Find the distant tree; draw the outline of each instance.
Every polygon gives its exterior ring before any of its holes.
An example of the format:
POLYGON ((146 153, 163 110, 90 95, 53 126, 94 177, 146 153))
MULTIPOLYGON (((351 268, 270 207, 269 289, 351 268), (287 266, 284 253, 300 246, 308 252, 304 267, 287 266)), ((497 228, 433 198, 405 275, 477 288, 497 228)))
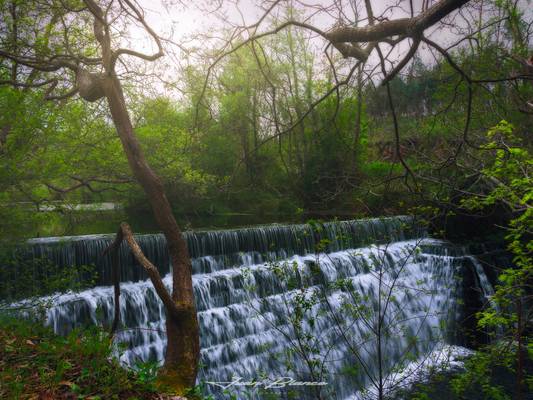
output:
MULTIPOLYGON (((416 57, 418 49, 424 46, 434 54, 437 61, 446 63, 455 72, 455 91, 459 100, 466 99, 466 105, 461 101, 464 131, 463 136, 457 135, 455 146, 458 152, 471 146, 468 135, 471 124, 471 111, 476 89, 489 90, 488 86, 500 82, 531 87, 533 64, 530 54, 528 22, 524 18, 524 5, 517 1, 487 2, 476 3, 465 0, 444 0, 433 2, 402 2, 384 7, 378 2, 364 0, 312 6, 299 5, 299 13, 289 13, 282 18, 276 12, 283 2, 275 1, 264 6, 264 13, 254 24, 237 26, 233 31, 229 40, 223 42, 221 52, 213 56, 204 87, 204 91, 216 65, 228 55, 251 43, 262 43, 266 38, 284 31, 300 30, 311 35, 318 41, 322 40, 324 52, 335 77, 335 84, 314 98, 293 122, 275 135, 289 137, 313 118, 313 110, 328 97, 339 93, 339 88, 351 85, 358 70, 363 65, 367 83, 379 83, 382 87, 375 92, 376 100, 368 109, 380 116, 389 115, 392 121, 392 138, 394 159, 403 169, 403 175, 394 174, 386 179, 402 179, 411 192, 418 193, 417 175, 406 159, 401 141, 400 117, 409 113, 427 113, 431 104, 428 97, 430 88, 434 87, 435 82, 432 78, 417 88, 406 86, 406 81, 398 78, 400 73, 406 76, 405 67, 410 68, 412 73, 422 72, 429 78, 425 71, 415 71, 421 66, 416 57), (455 58, 460 49, 476 43, 481 46, 486 31, 496 36, 500 62, 514 65, 514 71, 492 68, 493 76, 479 79, 472 75, 466 65, 459 65, 455 58), (434 39, 435 35, 442 27, 441 20, 451 21, 455 16, 467 13, 477 16, 473 21, 456 25, 457 41, 446 47, 434 39), (321 26, 323 20, 332 20, 327 30, 321 26), (269 15, 276 15, 272 24, 268 25, 269 15), (401 45, 406 46, 406 50, 400 49, 401 45)), ((519 97, 515 99, 524 113, 531 113, 531 97, 519 97)), ((495 65, 483 63, 489 68, 495 65)), ((456 105, 451 100, 449 107, 456 105)))

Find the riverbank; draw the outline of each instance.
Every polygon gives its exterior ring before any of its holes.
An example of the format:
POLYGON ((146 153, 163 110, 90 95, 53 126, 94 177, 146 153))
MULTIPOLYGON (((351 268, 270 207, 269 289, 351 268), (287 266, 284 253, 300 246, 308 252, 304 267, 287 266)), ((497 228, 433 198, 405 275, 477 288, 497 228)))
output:
POLYGON ((111 341, 105 332, 95 328, 82 331, 74 331, 64 337, 54 334, 52 330, 43 326, 42 324, 0 315, 0 399, 37 399, 41 400, 76 399, 98 400, 107 399, 130 399, 147 400, 172 398, 159 393, 155 383, 155 367, 145 364, 136 372, 123 368, 115 358, 111 358, 111 341))
MULTIPOLYGON (((418 383, 408 390, 402 391, 396 394, 391 400, 486 400, 493 399, 512 400, 516 399, 527 400, 533 400, 533 392, 525 386, 524 391, 519 393, 517 387, 516 376, 511 369, 501 365, 497 366, 480 363, 478 370, 474 374, 466 372, 464 368, 457 368, 432 375, 429 381, 418 383), (480 380, 471 378, 482 376, 483 373, 484 379, 480 380)), ((475 353, 480 357, 483 353, 475 353)), ((470 360, 474 362, 476 358, 470 360)), ((531 370, 531 364, 528 369, 531 370)))
MULTIPOLYGON (((98 329, 75 331, 65 337, 55 335, 52 331, 41 324, 0 315, 0 398, 5 399, 73 400, 77 399, 98 400, 108 399, 167 400, 178 398, 163 394, 155 385, 155 368, 149 364, 140 365, 138 371, 128 370, 121 366, 116 359, 110 357, 111 351, 110 340, 105 332, 98 329)), ((460 394, 454 389, 460 381, 468 377, 461 366, 453 369, 432 374, 429 381, 414 384, 411 389, 398 392, 391 398, 395 400, 485 400, 489 398, 482 382, 468 382, 464 391, 460 394)), ((487 372, 489 381, 498 391, 496 398, 509 399, 517 399, 515 377, 508 368, 498 367, 487 372)), ((533 399, 533 393, 524 393, 522 399, 527 400, 533 399)), ((193 395, 187 398, 199 400, 193 395)))

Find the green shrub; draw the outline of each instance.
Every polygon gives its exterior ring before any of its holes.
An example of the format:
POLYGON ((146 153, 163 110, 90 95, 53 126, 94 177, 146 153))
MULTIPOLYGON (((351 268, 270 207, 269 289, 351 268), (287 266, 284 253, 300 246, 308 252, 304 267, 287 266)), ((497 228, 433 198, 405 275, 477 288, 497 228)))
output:
POLYGON ((107 333, 98 328, 82 331, 74 331, 65 337, 57 336, 48 328, 37 322, 0 315, 0 399, 28 399, 37 397, 47 399, 153 399, 158 398, 154 382, 155 376, 148 367, 137 372, 123 368, 112 355, 112 343, 107 333))

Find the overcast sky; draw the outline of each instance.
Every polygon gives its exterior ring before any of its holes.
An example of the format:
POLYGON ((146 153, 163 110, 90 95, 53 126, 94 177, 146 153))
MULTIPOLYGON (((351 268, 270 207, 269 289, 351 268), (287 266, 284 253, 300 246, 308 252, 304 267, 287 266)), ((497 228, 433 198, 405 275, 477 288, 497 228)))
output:
MULTIPOLYGON (((175 0, 137 0, 145 11, 147 20, 156 32, 189 49, 196 55, 196 50, 203 51, 207 49, 214 51, 225 43, 212 37, 222 37, 222 30, 255 23, 263 14, 265 8, 272 3, 265 1, 244 0, 236 1, 213 1, 207 0, 182 2, 175 0)), ((339 8, 332 6, 340 1, 310 0, 288 0, 281 2, 271 13, 272 17, 282 17, 288 4, 301 12, 296 19, 308 21, 323 30, 327 30, 335 24, 339 17, 339 8)), ((450 24, 440 24, 427 30, 425 34, 444 46, 451 44, 461 35, 460 31, 469 24, 478 24, 479 7, 482 2, 485 12, 490 6, 487 0, 472 0, 468 7, 464 7, 460 13, 455 13, 446 21, 450 24)), ((405 17, 409 16, 409 0, 372 0, 375 15, 383 15, 390 19, 405 17)), ((179 64, 186 62, 195 62, 195 58, 189 58, 175 46, 171 46, 172 50, 159 67, 169 77, 178 76, 179 64)), ((130 47, 147 52, 155 49, 154 44, 142 28, 131 29, 130 47)), ((343 11, 343 24, 348 20, 354 21, 354 13, 350 6, 350 1, 345 0, 343 11)), ((407 50, 409 43, 405 42, 396 48, 391 55, 392 60, 399 60, 407 50)), ((417 53, 425 62, 431 62, 435 56, 422 46, 417 53)), ((318 52, 321 52, 326 44, 324 40, 318 38, 311 41, 318 52)), ((415 15, 420 11, 423 0, 413 0, 415 15)), ((272 21, 266 19, 257 31, 267 31, 272 21)), ((376 62, 377 56, 374 54, 369 60, 369 70, 376 62)), ((358 0, 360 16, 364 17, 363 1, 358 0)), ((530 0, 521 0, 524 9, 531 5, 530 0)), ((431 5, 439 0, 430 0, 431 5)), ((367 25, 364 20, 361 25, 367 25)), ((533 13, 529 7, 529 14, 533 13)))
MULTIPOLYGON (((221 29, 234 27, 238 25, 249 25, 256 22, 263 13, 269 2, 249 0, 231 1, 221 1, 221 7, 217 7, 218 2, 205 0, 182 3, 175 0, 138 0, 146 13, 146 17, 152 27, 163 36, 171 37, 173 41, 191 48, 203 45, 202 41, 189 41, 192 37, 210 32, 220 32, 221 29)), ((272 12, 272 16, 280 16, 284 14, 284 9, 289 3, 302 12, 297 18, 301 20, 309 18, 311 23, 323 30, 327 30, 335 23, 339 13, 333 10, 334 1, 315 0, 307 1, 288 1, 281 2, 272 12), (331 8, 329 10, 317 12, 318 5, 331 8)), ((401 0, 398 7, 392 7, 398 5, 397 0, 373 0, 373 4, 375 15, 384 15, 390 19, 408 16, 408 0, 401 0)), ((147 38, 145 32, 141 29, 132 30, 135 48, 146 49, 153 44, 147 38)), ((450 29, 446 29, 438 35, 440 40, 453 36, 450 29)), ((346 4, 344 8, 344 15, 352 20, 354 12, 346 4)), ((414 0, 415 11, 419 11, 423 0, 414 0)), ((268 28, 269 21, 265 20, 259 30, 264 30, 268 28)), ((364 18, 363 1, 358 1, 361 13, 364 18)), ((319 46, 324 45, 322 40, 319 46)))

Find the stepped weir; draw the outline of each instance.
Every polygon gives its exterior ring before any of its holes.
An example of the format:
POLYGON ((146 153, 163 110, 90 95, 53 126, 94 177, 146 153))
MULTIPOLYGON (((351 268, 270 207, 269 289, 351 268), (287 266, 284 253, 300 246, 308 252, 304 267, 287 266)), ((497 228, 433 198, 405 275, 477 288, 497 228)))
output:
MULTIPOLYGON (((201 366, 198 381, 216 399, 225 399, 224 387, 233 382, 230 388, 243 398, 246 391, 253 392, 253 398, 262 398, 261 391, 272 390, 282 398, 315 398, 320 391, 324 399, 355 399, 372 390, 380 380, 385 388, 394 389, 408 382, 405 372, 418 362, 424 363, 440 351, 439 360, 455 341, 456 326, 461 321, 462 275, 466 269, 477 273, 481 297, 493 292, 482 268, 461 249, 453 248, 446 242, 432 239, 409 217, 386 218, 293 225, 274 225, 222 231, 186 232, 186 236, 192 259, 195 296, 201 332, 201 366), (279 377, 313 384, 266 388, 279 377)), ((114 235, 92 235, 75 237, 31 239, 28 250, 31 257, 44 257, 61 266, 93 264, 98 275, 96 286, 78 293, 65 293, 54 298, 54 303, 47 313, 47 322, 57 333, 64 334, 77 327, 98 324, 109 325, 114 316, 110 259, 100 256, 114 235)), ((120 248, 121 278, 120 330, 116 338, 127 345, 118 355, 124 364, 134 366, 139 362, 162 361, 166 345, 164 309, 152 285, 125 245, 120 248)), ((167 287, 171 288, 171 275, 165 240, 161 234, 135 236, 146 255, 158 267, 167 287)))

